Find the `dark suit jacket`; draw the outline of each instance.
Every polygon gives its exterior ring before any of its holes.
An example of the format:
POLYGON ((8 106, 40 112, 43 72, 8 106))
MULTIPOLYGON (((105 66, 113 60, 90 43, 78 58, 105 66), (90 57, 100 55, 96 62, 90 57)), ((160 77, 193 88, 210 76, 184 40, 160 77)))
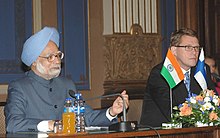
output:
MULTIPOLYGON (((75 84, 70 80, 66 78, 62 77, 58 77, 50 80, 46 80, 36 75, 33 71, 29 71, 24 78, 14 81, 9 84, 8 93, 7 103, 5 107, 6 127, 7 132, 30 131, 37 131, 37 125, 40 121, 45 120, 58 120, 62 119, 63 109, 65 98, 70 97, 68 93, 70 89, 76 91, 75 84)), ((100 110, 94 110, 87 105, 85 105, 85 122, 87 126, 107 126, 117 121, 117 119, 113 119, 111 122, 106 116, 106 109, 100 110)))
MULTIPOLYGON (((170 120, 171 113, 170 106, 170 89, 168 84, 164 78, 160 73, 163 63, 160 63, 153 68, 148 79, 147 84, 146 91, 144 95, 144 99, 143 103, 141 119, 140 124, 143 125, 147 125, 155 127, 160 127, 163 122, 169 122, 170 120)), ((185 98, 187 98, 188 94, 187 90, 185 86, 184 81, 181 81, 177 86, 172 89, 172 97, 173 101, 172 106, 177 106, 185 101, 185 98)), ((198 94, 200 93, 202 89, 201 88, 197 82, 194 77, 195 67, 193 67, 192 69, 191 67, 190 80, 190 88, 192 93, 198 94)), ((215 89, 214 84, 212 83, 210 74, 210 70, 206 65, 207 69, 207 77, 208 89, 216 90, 215 89)))

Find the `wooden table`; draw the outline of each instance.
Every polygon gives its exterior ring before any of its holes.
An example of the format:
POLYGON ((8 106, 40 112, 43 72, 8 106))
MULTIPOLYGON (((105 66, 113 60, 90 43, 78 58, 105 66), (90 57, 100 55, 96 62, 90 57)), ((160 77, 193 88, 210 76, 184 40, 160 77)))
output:
MULTIPOLYGON (((175 129, 157 130, 157 131, 160 135, 163 138, 218 138, 220 137, 219 133, 220 127, 200 127, 198 128, 187 128, 175 129)), ((119 137, 150 137, 154 138, 159 137, 156 132, 155 130, 138 130, 140 131, 128 132, 117 132, 111 133, 105 132, 107 133, 93 134, 79 134, 71 135, 57 134, 51 133, 50 132, 49 137, 67 137, 92 138, 90 137, 94 138, 119 137)))
MULTIPOLYGON (((20 137, 24 138, 37 137, 56 137, 75 138, 73 137, 82 138, 107 138, 130 137, 142 137, 153 138, 157 138, 159 137, 156 132, 157 131, 152 130, 137 130, 139 131, 129 132, 118 132, 110 133, 106 131, 107 132, 99 133, 78 134, 72 135, 68 135, 51 133, 47 134, 40 134, 36 132, 25 132, 14 134, 0 134, 0 137, 20 137)), ((220 138, 219 131, 220 131, 220 127, 201 127, 197 128, 189 128, 173 129, 161 130, 157 130, 158 134, 159 133, 161 138, 220 138)))

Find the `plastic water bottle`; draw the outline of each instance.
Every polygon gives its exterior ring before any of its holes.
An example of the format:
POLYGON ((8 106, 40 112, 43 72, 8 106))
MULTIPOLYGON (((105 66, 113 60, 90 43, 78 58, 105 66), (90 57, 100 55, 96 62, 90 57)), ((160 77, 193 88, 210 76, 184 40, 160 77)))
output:
POLYGON ((64 106, 64 111, 62 116, 63 122, 63 133, 68 134, 74 134, 76 133, 75 124, 76 117, 74 111, 74 107, 72 101, 72 99, 70 98, 66 98, 64 106))
POLYGON ((76 119, 76 132, 79 133, 84 133, 85 131, 85 120, 84 116, 85 108, 83 99, 81 93, 76 93, 75 96, 76 94, 76 98, 74 102, 75 109, 76 119))

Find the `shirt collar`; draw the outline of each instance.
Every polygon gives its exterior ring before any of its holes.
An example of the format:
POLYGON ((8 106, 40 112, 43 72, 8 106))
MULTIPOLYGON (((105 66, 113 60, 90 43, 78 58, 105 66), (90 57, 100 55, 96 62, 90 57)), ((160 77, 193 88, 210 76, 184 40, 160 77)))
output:
POLYGON ((191 70, 191 68, 188 70, 187 71, 182 68, 181 69, 184 75, 186 72, 189 72, 189 76, 190 76, 191 70))

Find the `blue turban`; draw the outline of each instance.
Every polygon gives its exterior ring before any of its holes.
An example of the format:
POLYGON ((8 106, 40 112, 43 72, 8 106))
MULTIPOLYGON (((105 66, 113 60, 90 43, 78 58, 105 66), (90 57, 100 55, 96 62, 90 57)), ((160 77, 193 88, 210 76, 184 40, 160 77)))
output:
POLYGON ((27 66, 31 66, 32 63, 37 60, 37 59, 45 48, 50 40, 54 42, 57 46, 58 48, 59 46, 59 35, 56 29, 52 27, 44 27, 43 29, 36 33, 26 40, 26 41, 23 46, 23 49, 21 57, 22 62, 26 64, 27 66))

